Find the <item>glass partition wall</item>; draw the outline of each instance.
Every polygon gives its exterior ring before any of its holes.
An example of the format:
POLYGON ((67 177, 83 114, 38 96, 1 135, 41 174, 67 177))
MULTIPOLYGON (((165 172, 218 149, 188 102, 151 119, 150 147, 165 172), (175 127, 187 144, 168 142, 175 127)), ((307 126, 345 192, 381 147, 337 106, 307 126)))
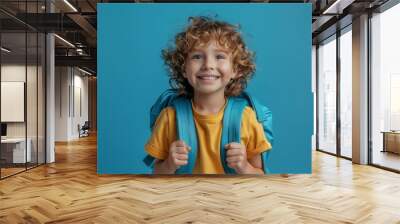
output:
MULTIPOLYGON (((1 179, 37 166, 41 164, 45 163, 45 57, 45 34, 26 24, 12 15, 4 11, 0 11, 0 41, 1 49, 0 64, 1 68, 0 78, 1 84, 0 88, 1 92, 0 118, 1 124, 0 165, 0 177, 1 179)), ((29 2, 18 2, 18 8, 24 12, 35 13, 43 10, 39 1, 29 2)), ((0 3, 1 6, 6 3, 0 3)))
POLYGON ((352 154, 352 87, 352 29, 351 24, 320 43, 317 48, 317 89, 318 93, 317 104, 318 109, 317 120, 317 149, 324 152, 346 158, 351 160, 352 154))
POLYGON ((26 33, 22 32, 8 33, 2 32, 1 37, 2 54, 1 59, 1 115, 2 133, 0 149, 1 151, 1 178, 26 170, 26 159, 30 157, 30 150, 25 150, 30 146, 26 141, 26 108, 25 104, 26 86, 26 40, 26 33))

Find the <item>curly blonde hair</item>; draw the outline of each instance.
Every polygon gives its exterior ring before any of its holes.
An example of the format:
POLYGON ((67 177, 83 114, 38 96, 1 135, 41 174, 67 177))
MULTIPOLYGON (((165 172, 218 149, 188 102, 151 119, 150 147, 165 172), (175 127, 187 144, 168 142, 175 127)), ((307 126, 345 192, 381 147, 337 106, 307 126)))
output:
POLYGON ((233 70, 240 75, 234 79, 225 87, 225 96, 237 96, 246 88, 248 80, 250 80, 255 72, 254 53, 248 50, 238 30, 240 28, 225 22, 214 20, 208 17, 189 17, 189 24, 183 32, 178 33, 175 37, 175 47, 171 47, 167 49, 162 50, 162 56, 166 65, 169 70, 169 83, 173 89, 177 89, 179 93, 188 96, 193 96, 193 88, 184 76, 186 59, 191 50, 196 46, 203 44, 207 44, 210 40, 216 40, 220 46, 230 50, 232 57, 233 70))

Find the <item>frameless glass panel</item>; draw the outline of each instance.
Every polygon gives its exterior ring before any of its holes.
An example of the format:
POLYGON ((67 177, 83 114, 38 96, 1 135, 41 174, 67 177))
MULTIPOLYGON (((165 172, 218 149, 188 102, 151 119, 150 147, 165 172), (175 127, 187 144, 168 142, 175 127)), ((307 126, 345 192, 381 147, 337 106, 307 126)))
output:
POLYGON ((340 103, 341 139, 341 145, 340 149, 341 151, 341 155, 347 157, 352 158, 352 36, 351 27, 348 27, 340 37, 340 99, 340 103))
POLYGON ((318 51, 318 114, 318 148, 321 150, 336 154, 336 37, 334 36, 319 46, 318 51))
POLYGON ((25 95, 26 89, 26 36, 25 32, 17 33, 3 33, 1 35, 1 46, 3 50, 1 50, 1 108, 1 119, 3 130, 1 142, 1 167, 2 178, 16 173, 25 170, 27 159, 29 160, 31 151, 27 150, 26 143, 25 95))
POLYGON ((37 117, 38 113, 37 112, 38 108, 37 107, 38 102, 37 101, 38 96, 37 87, 37 83, 38 69, 37 65, 38 61, 38 48, 37 50, 38 42, 37 32, 28 32, 27 35, 27 82, 27 97, 26 101, 27 105, 27 146, 29 150, 29 147, 31 152, 27 164, 28 168, 32 167, 37 165, 38 150, 37 143, 37 131, 38 133, 37 117))
MULTIPOLYGON (((38 147, 37 138, 38 126, 37 122, 38 110, 37 106, 38 102, 37 98, 38 98, 37 80, 38 72, 38 35, 36 30, 29 27, 27 27, 27 85, 27 97, 26 101, 27 109, 27 147, 31 151, 29 159, 27 163, 27 167, 29 168, 37 166, 38 161, 38 147)), ((36 24, 39 22, 37 16, 32 16, 39 11, 39 6, 37 1, 27 1, 26 13, 27 11, 26 17, 30 24, 36 24)))
POLYGON ((371 131, 372 133, 372 163, 393 169, 400 170, 400 65, 399 61, 400 55, 400 31, 397 26, 400 20, 400 4, 399 4, 380 14, 375 14, 371 20, 372 26, 372 95, 372 113, 371 111, 372 119, 371 131))
POLYGON ((38 85, 38 164, 42 164, 45 163, 45 61, 46 57, 45 50, 45 35, 39 32, 38 39, 39 37, 38 44, 39 42, 38 49, 38 61, 39 59, 38 68, 38 79, 37 77, 38 85))

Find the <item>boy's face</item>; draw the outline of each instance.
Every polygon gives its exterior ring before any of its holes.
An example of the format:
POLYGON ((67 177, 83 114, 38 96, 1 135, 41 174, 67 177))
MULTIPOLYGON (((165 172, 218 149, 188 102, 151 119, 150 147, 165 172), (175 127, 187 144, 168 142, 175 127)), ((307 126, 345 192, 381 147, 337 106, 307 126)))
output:
POLYGON ((206 44, 200 46, 196 46, 188 55, 185 62, 185 72, 184 76, 194 89, 195 92, 205 94, 220 93, 224 93, 225 88, 233 77, 234 78, 238 75, 234 72, 231 52, 219 46, 215 41, 211 40, 206 44))

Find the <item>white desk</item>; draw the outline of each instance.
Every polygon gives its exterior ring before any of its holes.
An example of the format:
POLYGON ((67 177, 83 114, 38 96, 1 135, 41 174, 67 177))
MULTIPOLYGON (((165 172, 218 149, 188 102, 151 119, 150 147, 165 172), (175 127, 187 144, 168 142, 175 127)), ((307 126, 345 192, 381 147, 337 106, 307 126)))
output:
POLYGON ((1 139, 2 148, 2 151, 6 151, 3 148, 4 146, 8 148, 9 147, 13 147, 12 150, 12 162, 15 163, 25 163, 25 159, 27 158, 27 162, 31 162, 31 146, 32 142, 30 138, 27 138, 27 150, 25 150, 25 138, 7 138, 5 139, 1 139))

